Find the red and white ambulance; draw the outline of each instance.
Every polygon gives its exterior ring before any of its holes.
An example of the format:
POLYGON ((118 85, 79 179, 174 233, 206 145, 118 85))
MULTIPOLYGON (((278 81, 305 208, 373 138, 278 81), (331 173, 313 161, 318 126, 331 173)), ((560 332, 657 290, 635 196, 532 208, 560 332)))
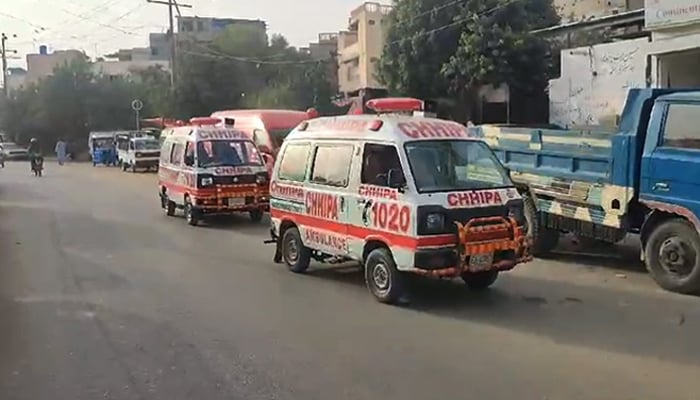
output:
POLYGON ((255 144, 246 133, 234 129, 202 124, 197 126, 192 125, 171 128, 164 136, 160 154, 158 191, 162 207, 169 216, 174 215, 177 209, 183 209, 186 220, 191 225, 196 225, 204 218, 243 212, 247 212, 253 221, 260 221, 269 207, 269 175, 255 144))
POLYGON ((437 277, 461 277, 471 289, 484 289, 493 284, 499 273, 531 259, 525 225, 522 199, 500 162, 486 144, 469 136, 468 129, 456 122, 401 114, 406 111, 420 111, 423 102, 413 99, 379 99, 368 102, 368 107, 385 114, 319 118, 304 122, 286 138, 276 161, 271 183, 271 235, 276 247, 275 261, 286 264, 292 272, 306 272, 312 259, 323 262, 360 261, 364 267, 366 284, 379 301, 388 303, 401 302, 405 297, 404 274, 409 273, 437 277))

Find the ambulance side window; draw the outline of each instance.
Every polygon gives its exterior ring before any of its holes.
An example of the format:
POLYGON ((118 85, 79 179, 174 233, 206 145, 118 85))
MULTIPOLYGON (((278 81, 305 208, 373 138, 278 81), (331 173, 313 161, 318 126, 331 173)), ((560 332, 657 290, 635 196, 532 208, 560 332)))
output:
POLYGON ((162 147, 160 155, 160 161, 165 164, 169 163, 172 152, 173 147, 172 143, 167 143, 162 147))
POLYGON ((176 165, 181 165, 184 157, 184 152, 185 148, 184 144, 180 143, 175 143, 171 155, 171 164, 176 165))
POLYGON ((347 187, 349 183, 349 174, 354 150, 354 146, 350 144, 335 144, 333 145, 319 145, 316 150, 312 169, 311 182, 317 184, 339 187, 347 187))
POLYGON ((279 179, 290 181, 301 182, 305 181, 306 170, 308 155, 311 149, 311 145, 307 143, 301 144, 291 144, 286 147, 280 163, 278 175, 279 179))
POLYGON ((367 143, 364 148, 361 178, 361 183, 379 186, 388 187, 389 185, 388 179, 389 171, 391 171, 392 183, 401 182, 405 183, 405 178, 398 153, 396 147, 389 145, 367 143))

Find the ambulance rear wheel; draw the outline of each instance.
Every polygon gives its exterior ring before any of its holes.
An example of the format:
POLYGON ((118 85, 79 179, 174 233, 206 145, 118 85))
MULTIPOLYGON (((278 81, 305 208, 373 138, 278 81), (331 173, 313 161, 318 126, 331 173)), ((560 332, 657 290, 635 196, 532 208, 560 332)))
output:
POLYGON ((126 172, 127 170, 127 164, 123 162, 122 161, 121 166, 122 171, 126 172))
POLYGON ((176 211, 176 204, 168 198, 167 193, 166 195, 165 193, 161 195, 161 205, 165 212, 167 216, 174 216, 176 211))
POLYGON ((304 245, 299 230, 295 227, 291 227, 284 232, 282 243, 282 256, 290 271, 297 273, 304 273, 309 267, 311 256, 311 250, 304 245))
POLYGON ((470 289, 476 291, 482 291, 487 289, 494 284, 497 279, 499 275, 499 271, 482 271, 484 272, 470 273, 465 273, 461 276, 463 280, 470 289))
POLYGON ((365 261, 365 278, 366 286, 379 302, 387 304, 395 304, 401 301, 405 293, 404 275, 397 268, 392 255, 388 249, 384 248, 377 248, 370 252, 365 261))
POLYGON ((249 211, 249 215, 251 220, 256 223, 260 222, 262 220, 263 216, 263 211, 259 209, 255 209, 257 210, 253 210, 249 211))

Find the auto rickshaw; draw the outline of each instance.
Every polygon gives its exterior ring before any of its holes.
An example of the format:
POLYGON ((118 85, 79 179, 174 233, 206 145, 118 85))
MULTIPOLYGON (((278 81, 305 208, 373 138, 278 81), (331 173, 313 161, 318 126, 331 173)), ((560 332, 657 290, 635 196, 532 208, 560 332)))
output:
POLYGON ((89 140, 89 148, 93 166, 100 164, 104 165, 113 166, 117 166, 117 156, 114 133, 110 132, 91 132, 89 140))

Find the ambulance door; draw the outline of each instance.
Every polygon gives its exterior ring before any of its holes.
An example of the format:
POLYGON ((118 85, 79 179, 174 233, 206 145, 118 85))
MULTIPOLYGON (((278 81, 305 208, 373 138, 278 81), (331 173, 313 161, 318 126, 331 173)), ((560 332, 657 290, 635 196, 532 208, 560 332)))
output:
POLYGON ((391 248, 398 264, 410 265, 412 261, 410 251, 405 250, 410 246, 412 231, 412 203, 406 199, 405 188, 405 178, 400 159, 398 148, 392 143, 366 142, 362 144, 362 150, 358 159, 358 169, 359 185, 351 201, 351 220, 357 231, 361 233, 362 240, 354 246, 361 256, 366 240, 377 240, 383 242, 391 248))
POLYGON ((348 210, 351 191, 351 176, 352 160, 355 153, 355 145, 351 142, 322 142, 315 144, 314 149, 311 170, 306 198, 306 209, 311 223, 305 227, 304 242, 311 247, 333 255, 344 256, 348 255, 348 225, 349 219, 348 210))

